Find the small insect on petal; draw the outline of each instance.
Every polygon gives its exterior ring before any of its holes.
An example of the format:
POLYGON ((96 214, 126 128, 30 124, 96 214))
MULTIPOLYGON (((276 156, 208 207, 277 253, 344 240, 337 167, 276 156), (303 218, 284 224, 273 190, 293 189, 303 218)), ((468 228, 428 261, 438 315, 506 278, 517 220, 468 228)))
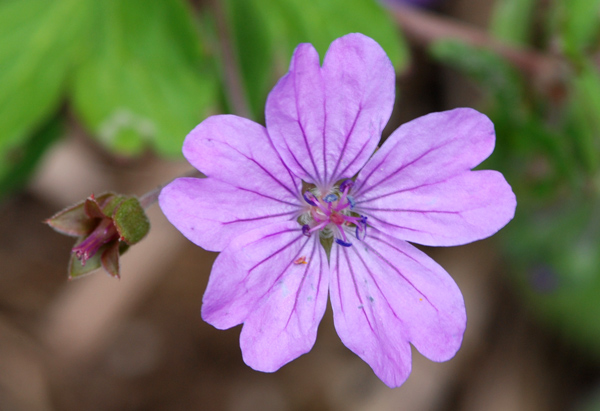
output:
POLYGON ((308 262, 305 256, 302 256, 300 257, 294 261, 294 264, 297 265, 308 264, 308 262))

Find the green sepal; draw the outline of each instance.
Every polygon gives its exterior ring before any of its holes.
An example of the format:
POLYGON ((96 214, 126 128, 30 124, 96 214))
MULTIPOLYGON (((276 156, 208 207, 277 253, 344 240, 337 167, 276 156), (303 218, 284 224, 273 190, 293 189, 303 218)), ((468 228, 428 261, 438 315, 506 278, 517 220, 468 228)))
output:
POLYGON ((114 194, 110 192, 108 198, 101 203, 99 202, 102 212, 104 215, 110 218, 113 218, 113 215, 118 207, 127 197, 114 194))
POLYGON ((120 269, 119 260, 119 254, 120 256, 119 247, 119 243, 120 242, 116 241, 108 244, 109 246, 106 251, 103 252, 101 256, 101 262, 102 266, 106 272, 110 275, 115 278, 120 278, 119 267, 120 269))
MULTIPOLYGON (((111 244, 110 243, 103 246, 99 249, 97 253, 92 256, 86 261, 85 265, 82 265, 80 260, 76 257, 75 253, 71 253, 69 264, 69 279, 73 279, 81 277, 91 273, 101 267, 101 256, 104 252, 111 244)), ((82 237, 75 245, 76 246, 84 240, 82 237)))
POLYGON ((103 213, 97 200, 92 196, 84 200, 84 209, 85 213, 88 217, 92 219, 101 218, 106 218, 107 216, 103 213))
POLYGON ((121 240, 130 245, 139 242, 148 232, 150 228, 150 223, 138 199, 134 197, 131 197, 121 202, 115 210, 113 217, 114 223, 121 238, 121 240))
POLYGON ((45 221, 50 227, 62 234, 75 237, 81 237, 86 235, 91 232, 96 224, 85 212, 84 203, 86 202, 80 202, 61 211, 45 221))
POLYGON ((321 244, 325 250, 328 261, 330 261, 330 255, 334 240, 333 237, 320 237, 319 239, 321 244))
MULTIPOLYGON (((113 277, 120 278, 119 267, 120 269, 119 256, 125 253, 130 248, 127 244, 118 241, 114 241, 102 246, 95 255, 94 255, 87 260, 85 265, 82 265, 80 260, 72 253, 70 258, 68 271, 69 275, 69 279, 76 279, 87 275, 101 268, 103 268, 107 273, 113 277), (117 254, 114 250, 118 250, 117 254)), ((75 246, 76 246, 85 238, 82 238, 76 242, 75 246)))
MULTIPOLYGON (((110 217, 114 209, 118 203, 111 202, 111 197, 117 197, 114 193, 109 192, 96 197, 91 197, 83 201, 77 203, 60 211, 50 218, 45 221, 50 227, 62 234, 75 237, 80 237, 88 235, 95 227, 98 223, 96 218, 110 217)), ((122 201, 126 197, 119 197, 118 201, 122 201)))

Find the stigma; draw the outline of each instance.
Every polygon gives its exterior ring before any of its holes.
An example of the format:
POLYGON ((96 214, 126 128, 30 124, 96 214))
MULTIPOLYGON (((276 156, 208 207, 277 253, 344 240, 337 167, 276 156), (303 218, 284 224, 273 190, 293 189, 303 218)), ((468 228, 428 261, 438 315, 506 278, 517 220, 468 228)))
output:
POLYGON ((334 241, 341 246, 348 247, 352 246, 353 236, 362 241, 366 237, 367 221, 367 217, 359 214, 353 211, 355 204, 353 197, 349 194, 354 182, 348 178, 325 195, 319 196, 309 190, 302 194, 307 205, 307 211, 301 216, 299 220, 302 225, 302 231, 304 235, 309 236, 316 232, 323 238, 333 237, 334 241))

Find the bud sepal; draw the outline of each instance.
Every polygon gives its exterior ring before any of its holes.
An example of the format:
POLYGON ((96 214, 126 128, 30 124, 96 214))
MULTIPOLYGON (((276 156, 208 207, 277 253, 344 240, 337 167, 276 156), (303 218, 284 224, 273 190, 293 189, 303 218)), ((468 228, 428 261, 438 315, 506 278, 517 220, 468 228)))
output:
POLYGON ((63 234, 78 238, 72 250, 69 265, 69 279, 77 278, 102 268, 111 276, 119 278, 119 257, 132 245, 142 240, 149 230, 150 226, 149 221, 139 200, 135 197, 120 195, 108 192, 97 197, 92 195, 85 200, 61 211, 45 221, 50 227, 63 234))

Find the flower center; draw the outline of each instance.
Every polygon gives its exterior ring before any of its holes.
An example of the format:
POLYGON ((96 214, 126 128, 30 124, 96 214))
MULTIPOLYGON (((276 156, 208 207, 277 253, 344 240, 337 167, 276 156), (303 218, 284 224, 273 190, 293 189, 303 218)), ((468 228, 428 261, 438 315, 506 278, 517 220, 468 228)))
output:
POLYGON ((316 196, 313 192, 307 190, 304 194, 304 199, 308 205, 308 210, 298 219, 303 226, 303 233, 308 236, 315 232, 319 232, 319 235, 323 238, 333 237, 335 242, 343 246, 350 247, 352 244, 349 239, 349 233, 353 231, 357 239, 362 240, 366 234, 367 222, 366 224, 367 217, 358 214, 352 211, 356 201, 348 194, 354 183, 351 179, 347 179, 329 193, 321 197, 316 196))

